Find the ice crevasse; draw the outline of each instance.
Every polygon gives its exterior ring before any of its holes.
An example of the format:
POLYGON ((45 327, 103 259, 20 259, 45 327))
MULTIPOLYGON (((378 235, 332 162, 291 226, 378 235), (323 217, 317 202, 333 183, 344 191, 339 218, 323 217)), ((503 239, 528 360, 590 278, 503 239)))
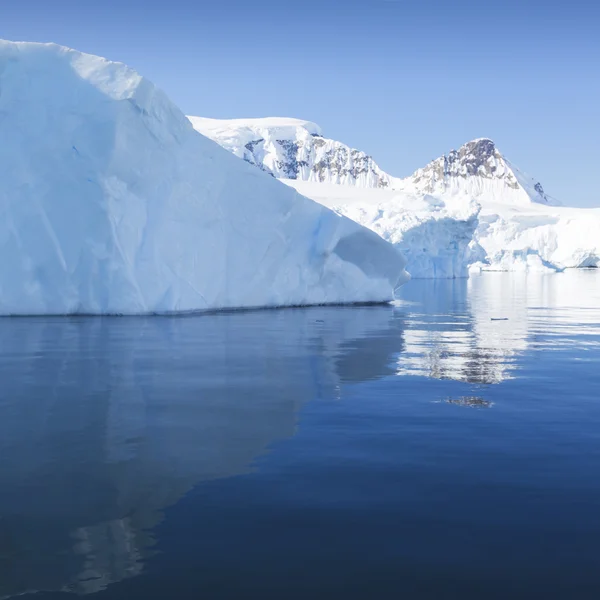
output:
POLYGON ((127 66, 56 45, 0 41, 0 235, 0 314, 153 314, 229 308, 386 301, 393 299, 393 290, 407 280, 404 259, 397 250, 374 233, 312 201, 232 155, 196 131, 182 113, 155 86, 127 66))

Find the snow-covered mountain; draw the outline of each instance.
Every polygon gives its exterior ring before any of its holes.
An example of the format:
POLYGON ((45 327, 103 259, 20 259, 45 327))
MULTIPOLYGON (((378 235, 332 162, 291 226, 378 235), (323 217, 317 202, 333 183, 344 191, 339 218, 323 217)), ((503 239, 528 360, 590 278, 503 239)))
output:
POLYGON ((215 141, 234 154, 277 178, 349 185, 365 188, 390 188, 395 179, 380 169, 370 156, 340 142, 323 137, 319 126, 311 122, 288 118, 278 118, 223 120, 195 117, 188 117, 197 131, 215 141))
MULTIPOLYGON (((324 139, 317 124, 288 119, 272 119, 224 121, 191 118, 196 128, 239 156, 282 179, 306 195, 367 226, 404 250, 408 260, 408 270, 418 277, 454 277, 464 275, 473 261, 483 270, 561 270, 565 268, 600 266, 600 209, 585 209, 561 207, 559 202, 545 192, 540 182, 526 175, 501 153, 492 140, 485 138, 473 140, 437 159, 403 179, 384 173, 370 157, 364 158, 360 176, 339 176, 338 162, 320 161, 318 153, 310 143, 297 144, 299 140, 324 139), (273 159, 285 144, 294 146, 293 161, 273 159), (246 154, 245 145, 254 148, 252 140, 266 144, 267 150, 246 154), (466 216, 462 207, 471 206, 472 214, 466 216), (301 155, 302 168, 294 168, 301 155), (481 212, 472 209, 476 204, 481 207, 481 212)), ((325 140, 335 156, 365 155, 338 142, 325 140)))
POLYGON ((289 118, 277 118, 221 120, 189 116, 190 120, 197 131, 212 139, 237 156, 278 178, 355 186, 361 188, 387 188, 419 195, 465 195, 477 200, 515 204, 534 202, 557 206, 558 201, 546 194, 541 184, 521 171, 500 153, 492 140, 483 138, 471 141, 433 161, 404 179, 393 176, 382 170, 370 156, 341 142, 323 137, 321 128, 312 122, 289 118))
POLYGON ((402 181, 397 188, 419 194, 430 194, 435 196, 464 195, 483 203, 498 202, 505 204, 527 204, 532 202, 549 205, 558 205, 557 201, 545 193, 541 184, 521 171, 500 153, 491 139, 481 138, 467 143, 430 163, 402 181))
POLYGON ((406 280, 403 257, 376 234, 311 201, 235 157, 195 131, 183 114, 155 86, 127 66, 51 44, 1 42, 0 47, 0 238, 0 314, 124 313, 129 314, 174 312, 224 308, 391 300, 394 286, 406 280))
POLYGON ((403 192, 423 196, 430 194, 447 202, 451 198, 467 197, 476 201, 481 205, 478 225, 474 234, 475 241, 484 249, 486 258, 476 265, 479 269, 498 271, 558 271, 568 268, 600 266, 600 209, 586 209, 561 206, 558 201, 545 193, 541 184, 524 173, 501 154, 491 140, 483 138, 465 144, 461 148, 435 160, 403 181, 400 188, 403 192))

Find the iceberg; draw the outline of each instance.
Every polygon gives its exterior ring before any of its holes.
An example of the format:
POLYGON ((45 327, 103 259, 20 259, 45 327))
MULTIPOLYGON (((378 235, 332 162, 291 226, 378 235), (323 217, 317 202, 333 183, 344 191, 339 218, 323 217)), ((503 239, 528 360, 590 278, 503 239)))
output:
POLYGON ((154 85, 127 66, 53 44, 0 42, 0 162, 2 169, 0 180, 0 315, 83 314, 153 314, 250 307, 392 301, 394 289, 408 279, 402 255, 373 232, 321 206, 237 158, 194 130, 187 118, 154 85))

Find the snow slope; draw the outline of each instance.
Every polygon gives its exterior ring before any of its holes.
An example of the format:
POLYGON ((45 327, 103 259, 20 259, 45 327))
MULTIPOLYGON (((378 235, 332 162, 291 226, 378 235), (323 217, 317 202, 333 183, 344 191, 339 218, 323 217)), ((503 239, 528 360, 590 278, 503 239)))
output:
POLYGON ((124 313, 162 313, 226 308, 391 300, 394 287, 406 280, 403 257, 375 234, 303 197, 230 154, 195 131, 183 114, 151 83, 126 66, 52 44, 1 42, 0 47, 0 236, 0 314, 124 313))
POLYGON ((413 278, 449 278, 468 277, 470 265, 485 258, 483 251, 473 240, 478 221, 479 205, 465 198, 451 198, 445 202, 430 196, 415 196, 387 190, 353 188, 348 186, 322 184, 311 182, 283 180, 301 193, 371 229, 396 246, 407 259, 407 269, 413 278))
POLYGON ((323 137, 319 126, 313 123, 296 119, 277 118, 220 120, 190 116, 190 120, 197 131, 212 139, 237 156, 278 178, 350 185, 365 188, 389 188, 394 179, 378 167, 371 157, 340 142, 323 137))

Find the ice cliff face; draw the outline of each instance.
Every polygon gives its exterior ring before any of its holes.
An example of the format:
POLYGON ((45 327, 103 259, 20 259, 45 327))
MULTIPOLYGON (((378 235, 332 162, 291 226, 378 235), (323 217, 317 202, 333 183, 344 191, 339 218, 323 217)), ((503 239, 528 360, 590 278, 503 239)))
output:
POLYGON ((451 197, 445 201, 429 196, 415 196, 390 190, 360 189, 344 186, 285 180, 288 185, 292 186, 304 195, 371 229, 395 246, 407 259, 407 269, 413 278, 455 278, 468 277, 470 265, 485 260, 485 252, 474 239, 480 207, 477 203, 465 197, 451 197))
POLYGON ((241 307, 379 301, 392 300, 394 287, 406 280, 403 258, 377 235, 307 199, 238 159, 195 131, 183 114, 152 84, 127 66, 51 44, 1 42, 0 47, 0 228, 0 314, 122 313, 127 314, 176 312, 241 307))
POLYGON ((485 251, 486 260, 474 267, 484 270, 501 271, 560 271, 567 268, 585 268, 600 267, 600 209, 591 209, 564 207, 550 207, 533 204, 527 206, 506 208, 502 206, 484 204, 480 216, 480 221, 475 236, 485 251))
POLYGON ((474 238, 474 233, 479 223, 478 218, 480 207, 477 203, 463 199, 441 201, 432 197, 413 197, 399 196, 395 199, 379 206, 376 213, 363 208, 358 214, 350 207, 339 212, 374 230, 397 247, 404 250, 409 270, 413 278, 464 278, 469 276, 469 269, 472 264, 485 260, 485 254, 482 248, 474 238))
POLYGON ((256 119, 222 120, 197 117, 188 117, 197 131, 212 139, 237 156, 258 167, 276 178, 348 185, 364 188, 389 188, 395 179, 381 170, 370 156, 340 142, 323 137, 320 127, 313 123, 296 119, 274 118, 256 119))

